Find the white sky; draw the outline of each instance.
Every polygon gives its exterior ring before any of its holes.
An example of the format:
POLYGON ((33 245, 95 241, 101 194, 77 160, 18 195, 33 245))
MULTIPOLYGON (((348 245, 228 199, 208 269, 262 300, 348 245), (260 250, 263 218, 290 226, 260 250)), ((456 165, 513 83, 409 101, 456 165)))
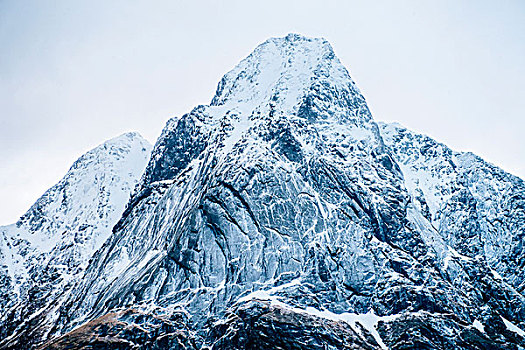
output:
POLYGON ((58 181, 79 156, 103 141, 127 131, 138 131, 153 143, 169 117, 189 112, 195 105, 209 103, 220 78, 265 39, 294 32, 310 36, 321 36, 328 39, 367 99, 376 120, 397 121, 412 129, 429 135, 457 150, 469 150, 525 179, 525 1, 513 1, 326 1, 110 1, 14 1, 0 0, 0 224, 14 223, 44 191, 58 181))

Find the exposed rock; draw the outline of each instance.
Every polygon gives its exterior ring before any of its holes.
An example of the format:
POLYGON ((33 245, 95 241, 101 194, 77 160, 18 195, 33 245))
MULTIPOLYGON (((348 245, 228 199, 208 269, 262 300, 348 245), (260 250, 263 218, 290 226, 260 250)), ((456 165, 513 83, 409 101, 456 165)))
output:
POLYGON ((80 157, 61 180, 41 197, 16 224, 0 228, 0 296, 0 345, 22 344, 27 347, 47 335, 59 308, 71 287, 77 284, 95 251, 99 249, 112 232, 112 228, 121 216, 125 206, 146 165, 152 147, 138 133, 127 133, 104 143, 80 157))
MULTIPOLYGON (((147 169, 118 224, 100 249, 94 253, 82 277, 65 292, 58 313, 43 312, 41 321, 54 327, 34 337, 51 347, 90 346, 161 348, 268 349, 377 349, 524 349, 525 319, 523 235, 525 231, 525 183, 471 154, 457 153, 425 136, 418 135, 396 125, 375 124, 365 100, 327 42, 294 34, 266 41, 223 78, 210 105, 199 106, 186 115, 169 121, 153 150, 147 169), (170 320, 184 310, 184 318, 172 324, 134 316, 128 323, 115 310, 139 309, 170 320), (167 334, 178 334, 163 344, 167 334)), ((14 332, 13 340, 21 333, 34 332, 34 324, 14 332)))

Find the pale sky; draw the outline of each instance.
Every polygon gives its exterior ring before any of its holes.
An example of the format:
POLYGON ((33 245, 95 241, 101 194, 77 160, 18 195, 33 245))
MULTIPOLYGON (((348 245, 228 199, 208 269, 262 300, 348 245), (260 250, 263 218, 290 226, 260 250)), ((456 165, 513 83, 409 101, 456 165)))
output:
POLYGON ((45 190, 57 182, 80 155, 104 141, 127 131, 138 131, 153 144, 168 118, 188 112, 196 105, 209 103, 221 76, 233 67, 257 45, 268 38, 293 32, 328 39, 364 94, 376 120, 398 122, 413 130, 426 134, 457 150, 470 151, 514 174, 525 179, 525 1, 422 1, 188 1, 18 1, 0 0, 0 224, 14 223, 45 190))

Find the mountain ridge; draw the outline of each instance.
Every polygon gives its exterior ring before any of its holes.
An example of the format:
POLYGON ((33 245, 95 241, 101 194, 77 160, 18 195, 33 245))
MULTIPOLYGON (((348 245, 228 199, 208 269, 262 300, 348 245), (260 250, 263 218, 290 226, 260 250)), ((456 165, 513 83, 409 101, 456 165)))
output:
MULTIPOLYGON (((41 307, 60 298, 60 294, 69 289, 85 268, 92 254, 99 249, 111 232, 111 228, 120 215, 127 200, 144 168, 151 146, 137 133, 126 133, 107 141, 84 154, 75 161, 66 174, 58 183, 45 192, 15 224, 1 227, 0 261, 3 265, 1 289, 7 297, 1 305, 2 315, 1 324, 6 327, 5 332, 18 320, 22 322, 41 307)), ((7 335, 2 329, 2 339, 7 335)))
MULTIPOLYGON (((293 35, 269 39, 222 78, 210 105, 200 105, 181 117, 169 119, 153 149, 148 165, 112 234, 93 255, 82 279, 65 294, 61 308, 43 316, 51 326, 38 341, 46 348, 85 347, 167 349, 315 348, 416 349, 524 349, 525 299, 521 292, 525 278, 519 271, 524 261, 520 243, 525 226, 525 201, 520 193, 524 183, 472 156, 454 152, 444 145, 395 125, 376 124, 362 95, 326 40, 293 35)), ((17 343, 0 343, 5 348, 15 348, 17 343)))

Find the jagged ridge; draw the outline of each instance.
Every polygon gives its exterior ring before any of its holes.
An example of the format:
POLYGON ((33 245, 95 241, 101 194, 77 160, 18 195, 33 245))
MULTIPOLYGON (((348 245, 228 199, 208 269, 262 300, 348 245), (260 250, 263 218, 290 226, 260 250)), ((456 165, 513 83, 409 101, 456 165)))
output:
POLYGON ((38 323, 40 313, 48 313, 50 318, 60 305, 59 301, 71 287, 77 283, 94 252, 99 249, 110 234, 112 227, 119 218, 130 195, 145 168, 152 146, 137 133, 126 133, 104 143, 83 155, 75 162, 64 177, 41 197, 36 202, 20 219, 16 224, 0 228, 0 251, 1 275, 0 291, 4 297, 0 303, 1 325, 0 339, 4 340, 15 327, 26 322, 38 323))
POLYGON ((522 256, 519 242, 523 229, 522 181, 468 154, 458 154, 432 140, 411 133, 397 126, 376 125, 361 94, 326 40, 291 35, 266 41, 222 79, 210 105, 199 106, 184 116, 170 120, 156 144, 142 180, 113 233, 92 259, 81 282, 69 293, 50 334, 48 346, 63 347, 82 339, 74 346, 90 346, 93 336, 144 348, 241 348, 247 344, 264 344, 266 337, 278 338, 282 348, 341 348, 341 338, 349 348, 434 349, 515 349, 523 347, 523 332, 516 325, 524 323, 521 266, 522 256), (97 327, 113 317, 118 314, 119 328, 97 327), (89 333, 67 332, 79 325, 89 333), (121 330, 142 327, 139 333, 121 330), (514 254, 503 262, 510 247, 514 254), (179 324, 184 333, 173 331, 179 324))

